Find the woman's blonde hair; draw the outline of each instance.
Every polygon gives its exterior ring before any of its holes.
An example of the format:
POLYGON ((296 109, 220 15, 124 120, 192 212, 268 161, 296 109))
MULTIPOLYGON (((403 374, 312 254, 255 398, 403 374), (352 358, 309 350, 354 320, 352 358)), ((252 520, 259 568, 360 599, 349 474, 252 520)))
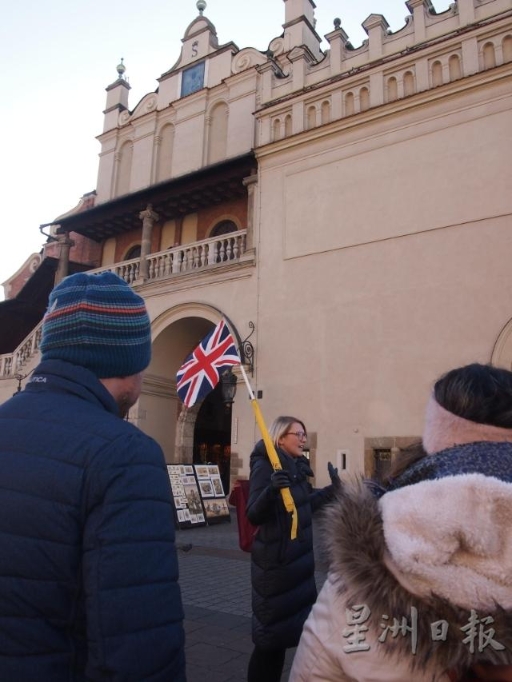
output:
POLYGON ((307 431, 304 423, 301 419, 291 416, 278 416, 269 428, 269 434, 276 448, 278 446, 278 442, 282 437, 288 433, 290 428, 293 423, 299 423, 307 436, 307 431))

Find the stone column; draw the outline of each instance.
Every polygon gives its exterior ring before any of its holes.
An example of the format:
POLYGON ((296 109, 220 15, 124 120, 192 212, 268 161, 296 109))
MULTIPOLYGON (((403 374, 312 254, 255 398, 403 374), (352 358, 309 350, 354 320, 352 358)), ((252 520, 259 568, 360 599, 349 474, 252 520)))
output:
POLYGON ((152 230, 155 222, 159 219, 159 215, 152 210, 152 205, 148 203, 146 210, 140 212, 139 217, 142 221, 143 224, 142 231, 140 265, 140 272, 139 277, 144 280, 148 280, 149 273, 148 262, 147 258, 151 252, 151 242, 152 230))
POLYGON ((258 175, 252 175, 243 179, 243 183, 246 188, 248 193, 247 216, 247 227, 246 248, 246 252, 254 249, 254 228, 255 206, 255 190, 258 180, 258 175))
POLYGON ((205 118, 204 134, 203 143, 203 165, 207 165, 210 161, 209 155, 211 131, 211 123, 212 121, 211 116, 206 115, 205 118))
POLYGON ((56 285, 69 274, 69 258, 70 248, 75 244, 73 240, 70 240, 69 233, 66 233, 58 237, 58 241, 60 245, 60 249, 58 265, 55 277, 55 285, 56 285))
POLYGON ((161 153, 160 149, 162 141, 162 136, 156 135, 154 139, 154 146, 152 164, 152 171, 151 178, 152 184, 163 178, 158 178, 158 167, 161 153))
POLYGON ((174 246, 180 246, 182 242, 183 225, 184 219, 184 215, 180 215, 175 218, 175 229, 174 242, 174 246))
POLYGON ((121 157, 121 153, 117 150, 114 154, 114 163, 112 175, 111 177, 110 198, 114 197, 116 195, 117 189, 118 180, 120 168, 121 157))
POLYGON ((183 405, 177 421, 176 432, 174 462, 189 463, 193 463, 193 449, 195 424, 200 406, 199 403, 190 408, 183 405))

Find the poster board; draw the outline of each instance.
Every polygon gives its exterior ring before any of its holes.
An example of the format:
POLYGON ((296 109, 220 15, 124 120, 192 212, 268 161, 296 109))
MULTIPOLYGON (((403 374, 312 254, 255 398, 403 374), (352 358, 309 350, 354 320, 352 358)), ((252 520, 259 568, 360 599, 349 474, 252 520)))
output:
POLYGON ((193 465, 187 464, 174 464, 172 465, 167 465, 167 469, 170 481, 171 491, 173 498, 176 511, 176 521, 179 528, 186 528, 204 526, 206 522, 205 513, 193 465))
POLYGON ((194 468, 198 483, 199 490, 208 525, 222 522, 231 522, 230 514, 223 487, 218 466, 210 464, 194 464, 194 468))

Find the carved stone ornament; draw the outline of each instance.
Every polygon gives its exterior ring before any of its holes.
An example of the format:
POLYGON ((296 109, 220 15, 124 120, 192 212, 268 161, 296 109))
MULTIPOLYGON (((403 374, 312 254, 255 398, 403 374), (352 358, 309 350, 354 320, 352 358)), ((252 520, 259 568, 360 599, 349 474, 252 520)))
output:
POLYGON ((232 73, 239 73, 252 67, 258 64, 263 64, 266 60, 266 56, 253 48, 247 48, 238 53, 233 60, 232 67, 232 73))
POLYGON ((119 125, 124 125, 129 121, 130 117, 130 113, 128 110, 124 110, 120 113, 119 118, 119 125))
POLYGON ((273 39, 269 45, 269 50, 274 54, 272 55, 277 56, 283 53, 285 46, 284 39, 280 37, 273 39))
POLYGON ((145 106, 146 111, 148 112, 152 111, 156 108, 157 104, 157 98, 155 94, 147 99, 145 106))

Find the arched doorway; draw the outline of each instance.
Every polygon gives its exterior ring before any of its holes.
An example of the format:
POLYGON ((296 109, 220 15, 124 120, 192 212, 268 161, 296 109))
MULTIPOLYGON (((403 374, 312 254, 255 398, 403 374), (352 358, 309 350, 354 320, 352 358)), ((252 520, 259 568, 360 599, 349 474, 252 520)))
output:
POLYGON ((220 382, 213 391, 206 396, 199 409, 194 427, 193 463, 209 463, 218 465, 225 494, 229 494, 230 482, 231 430, 231 405, 224 405, 222 398, 222 390, 220 382))
POLYGON ((232 455, 238 464, 237 452, 231 453, 231 429, 232 417, 231 406, 227 407, 223 404, 221 385, 217 387, 201 402, 190 408, 185 407, 176 394, 176 373, 187 356, 221 319, 222 312, 207 305, 196 303, 187 303, 168 310, 153 322, 153 335, 152 360, 145 377, 143 391, 138 408, 139 418, 138 425, 161 444, 167 464, 179 463, 190 464, 208 461, 219 466, 225 493, 229 493, 230 477, 237 478, 238 469, 231 470, 232 455))

